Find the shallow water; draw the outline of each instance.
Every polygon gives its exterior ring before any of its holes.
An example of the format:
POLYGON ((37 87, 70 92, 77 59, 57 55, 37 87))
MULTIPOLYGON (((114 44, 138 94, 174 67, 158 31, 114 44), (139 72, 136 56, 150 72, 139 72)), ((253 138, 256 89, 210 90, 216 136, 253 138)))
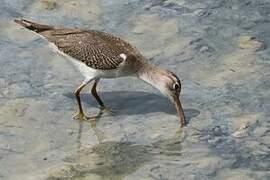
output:
MULTIPOLYGON (((270 4, 267 0, 255 1, 243 1, 209 0, 199 1, 153 0, 145 2, 136 0, 110 1, 60 1, 48 0, 34 1, 30 0, 16 1, 2 0, 0 8, 0 152, 0 179, 131 179, 195 179, 270 179, 270 132, 269 128, 270 90, 270 66, 269 61, 270 25, 269 20, 270 4), (115 110, 115 114, 105 113, 95 122, 82 122, 73 120, 72 116, 76 109, 76 104, 72 92, 80 83, 82 78, 73 66, 62 56, 53 52, 45 40, 13 23, 13 19, 18 17, 34 20, 42 23, 61 26, 103 30, 121 36, 139 48, 154 64, 171 70, 181 78, 183 84, 181 98, 189 125, 183 129, 179 128, 174 108, 165 97, 148 85, 134 78, 123 78, 115 80, 102 80, 99 86, 100 94, 106 105, 115 110)), ((83 106, 88 115, 97 115, 98 106, 90 94, 90 88, 86 88, 82 95, 83 106)))

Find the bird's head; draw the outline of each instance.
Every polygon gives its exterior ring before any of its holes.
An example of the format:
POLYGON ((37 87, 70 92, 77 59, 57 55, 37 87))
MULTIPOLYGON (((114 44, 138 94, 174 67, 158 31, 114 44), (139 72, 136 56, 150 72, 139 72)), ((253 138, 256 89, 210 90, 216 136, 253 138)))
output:
POLYGON ((149 77, 143 79, 161 91, 161 93, 168 97, 173 104, 174 104, 178 115, 180 119, 181 126, 187 125, 186 124, 186 123, 183 109, 180 101, 181 83, 178 77, 173 73, 167 70, 159 69, 155 69, 155 71, 154 72, 147 75, 149 77))
POLYGON ((177 113, 180 119, 181 126, 183 126, 186 124, 183 109, 180 101, 181 83, 181 82, 177 76, 173 73, 169 71, 165 70, 163 70, 162 72, 161 70, 159 77, 157 77, 158 79, 158 81, 156 81, 157 85, 155 86, 165 95, 166 95, 175 106, 177 113))

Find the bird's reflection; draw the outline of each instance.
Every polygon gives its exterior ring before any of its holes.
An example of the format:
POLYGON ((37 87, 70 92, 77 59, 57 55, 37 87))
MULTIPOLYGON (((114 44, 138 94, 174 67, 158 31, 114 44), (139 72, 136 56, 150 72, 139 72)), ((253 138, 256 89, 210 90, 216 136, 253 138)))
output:
POLYGON ((100 143, 105 139, 105 135, 103 131, 102 131, 98 128, 97 127, 97 123, 101 118, 105 111, 99 110, 98 114, 95 116, 90 117, 86 118, 88 119, 87 121, 83 120, 79 120, 78 124, 79 124, 78 130, 77 141, 76 139, 78 152, 81 148, 81 140, 84 124, 85 123, 90 124, 90 126, 94 133, 97 138, 98 142, 100 143))
MULTIPOLYGON (((105 110, 99 110, 98 114, 95 116, 89 117, 87 118, 88 120, 81 121, 81 119, 78 123, 79 127, 78 129, 77 142, 77 148, 80 152, 81 146, 82 145, 81 142, 82 134, 85 122, 86 124, 90 124, 90 127, 93 131, 97 139, 99 144, 103 142, 106 138, 105 134, 102 130, 98 128, 97 124, 100 119, 106 114, 104 111, 105 110)), ((189 127, 182 127, 178 126, 176 129, 174 134, 172 138, 171 137, 169 142, 168 140, 167 143, 172 144, 177 144, 183 142, 187 136, 189 127)), ((191 109, 186 109, 187 119, 189 119, 198 115, 199 115, 199 111, 198 111, 191 109)))
POLYGON ((79 123, 78 133, 76 141, 77 145, 77 150, 79 151, 81 147, 81 136, 83 128, 83 121, 81 120, 79 120, 79 121, 78 125, 79 123))

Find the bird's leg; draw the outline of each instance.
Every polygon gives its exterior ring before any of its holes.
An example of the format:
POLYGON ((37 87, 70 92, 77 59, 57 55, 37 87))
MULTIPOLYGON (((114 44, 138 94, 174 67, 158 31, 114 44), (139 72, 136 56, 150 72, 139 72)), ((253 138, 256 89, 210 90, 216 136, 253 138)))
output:
POLYGON ((79 108, 77 113, 73 116, 73 118, 81 120, 87 120, 86 116, 84 114, 81 103, 80 94, 81 90, 88 84, 86 83, 82 83, 74 92, 74 94, 76 98, 78 104, 78 108, 79 108))
POLYGON ((99 105, 101 110, 106 108, 105 107, 105 106, 101 99, 97 93, 96 88, 99 81, 100 80, 95 80, 91 90, 92 95, 94 96, 99 105))
POLYGON ((115 112, 111 110, 106 107, 97 93, 97 92, 96 88, 99 81, 97 78, 94 82, 94 83, 91 90, 92 95, 94 96, 100 107, 100 110, 99 115, 101 112, 101 114, 105 112, 108 112, 113 113, 115 112))

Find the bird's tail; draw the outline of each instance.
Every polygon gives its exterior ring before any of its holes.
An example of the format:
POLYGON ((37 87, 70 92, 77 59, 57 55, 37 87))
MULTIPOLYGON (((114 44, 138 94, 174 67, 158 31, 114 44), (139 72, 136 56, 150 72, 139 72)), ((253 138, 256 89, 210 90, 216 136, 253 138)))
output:
POLYGON ((48 30, 54 29, 54 27, 53 26, 45 25, 40 24, 33 22, 23 19, 18 19, 14 20, 15 22, 28 29, 34 31, 38 33, 48 30))

